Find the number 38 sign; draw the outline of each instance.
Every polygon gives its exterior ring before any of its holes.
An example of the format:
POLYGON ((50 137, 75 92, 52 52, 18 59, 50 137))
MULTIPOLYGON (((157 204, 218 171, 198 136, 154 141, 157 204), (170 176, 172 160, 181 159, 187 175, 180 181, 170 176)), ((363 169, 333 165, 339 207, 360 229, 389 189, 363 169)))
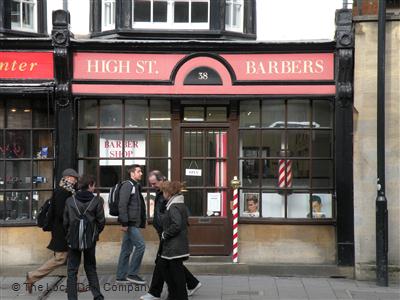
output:
POLYGON ((222 81, 220 76, 215 70, 208 67, 198 67, 189 72, 184 81, 184 85, 222 85, 222 81))

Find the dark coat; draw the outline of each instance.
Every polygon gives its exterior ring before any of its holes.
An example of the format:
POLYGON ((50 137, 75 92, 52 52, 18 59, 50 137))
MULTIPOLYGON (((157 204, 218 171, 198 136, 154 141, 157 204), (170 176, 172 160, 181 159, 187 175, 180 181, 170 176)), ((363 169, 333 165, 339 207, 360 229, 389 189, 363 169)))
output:
POLYGON ((120 189, 119 196, 119 213, 118 220, 122 226, 132 226, 141 228, 145 228, 146 222, 146 208, 143 197, 141 191, 141 185, 134 180, 131 180, 124 182, 120 189))
POLYGON ((161 244, 161 257, 168 260, 177 259, 184 259, 189 257, 188 225, 188 214, 186 206, 184 202, 184 197, 179 194, 174 196, 168 201, 165 214, 162 215, 162 220, 163 228, 161 244))
POLYGON ((79 222, 80 218, 80 214, 84 213, 89 223, 92 224, 93 232, 93 241, 98 241, 100 233, 103 231, 106 222, 104 212, 104 202, 103 198, 95 196, 94 194, 89 191, 84 190, 82 191, 78 191, 75 196, 75 202, 73 197, 69 197, 66 202, 64 213, 64 227, 66 234, 66 240, 70 243, 71 242, 69 237, 70 233, 69 231, 70 225, 75 222, 79 222), (78 207, 79 213, 77 210, 78 207))
POLYGON ((52 206, 54 219, 53 226, 51 233, 52 237, 50 242, 47 248, 55 252, 64 252, 68 251, 67 240, 66 242, 66 237, 63 225, 63 217, 66 200, 68 198, 72 195, 72 193, 63 188, 59 186, 53 191, 52 202, 52 206))
POLYGON ((168 202, 164 197, 162 192, 158 190, 156 193, 154 210, 153 221, 153 226, 156 230, 160 238, 163 230, 162 223, 162 214, 164 214, 166 209, 167 202, 168 202))

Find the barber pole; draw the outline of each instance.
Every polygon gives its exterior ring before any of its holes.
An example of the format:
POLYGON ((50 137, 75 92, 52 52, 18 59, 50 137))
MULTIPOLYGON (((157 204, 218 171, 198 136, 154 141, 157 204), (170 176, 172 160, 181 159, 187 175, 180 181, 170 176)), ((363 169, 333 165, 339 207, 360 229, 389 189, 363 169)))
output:
POLYGON ((278 187, 281 188, 291 188, 292 186, 292 161, 290 160, 280 159, 279 162, 279 166, 278 171, 279 169, 278 187))
POLYGON ((240 182, 237 178, 237 176, 234 176, 234 178, 231 182, 231 185, 233 189, 233 199, 232 206, 233 226, 233 248, 232 257, 233 263, 238 263, 238 187, 240 186, 240 182))

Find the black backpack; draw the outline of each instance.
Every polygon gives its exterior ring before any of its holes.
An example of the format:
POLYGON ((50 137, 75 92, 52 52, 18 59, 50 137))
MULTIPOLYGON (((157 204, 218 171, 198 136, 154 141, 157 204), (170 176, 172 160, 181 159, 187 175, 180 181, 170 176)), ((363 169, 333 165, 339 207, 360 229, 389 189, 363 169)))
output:
POLYGON ((133 187, 133 183, 131 181, 128 180, 118 183, 110 189, 108 199, 109 210, 109 214, 112 216, 119 216, 119 203, 120 191, 121 187, 125 182, 129 182, 133 187))
POLYGON ((75 195, 73 196, 73 200, 79 216, 79 220, 74 220, 76 221, 71 222, 69 229, 68 242, 70 248, 76 250, 80 250, 80 251, 94 247, 96 242, 95 237, 96 239, 96 227, 95 222, 90 222, 87 217, 86 213, 96 196, 94 196, 87 207, 83 213, 81 213, 76 203, 75 195))
POLYGON ((42 228, 43 231, 52 231, 54 218, 53 213, 52 198, 49 199, 45 201, 45 202, 39 210, 39 211, 36 217, 37 225, 38 227, 42 228))

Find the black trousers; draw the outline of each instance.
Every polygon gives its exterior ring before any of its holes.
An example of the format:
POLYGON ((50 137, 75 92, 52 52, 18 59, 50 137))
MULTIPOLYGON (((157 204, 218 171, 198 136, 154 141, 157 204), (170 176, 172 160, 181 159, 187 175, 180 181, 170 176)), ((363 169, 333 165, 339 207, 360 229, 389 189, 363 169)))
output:
POLYGON ((95 247, 81 251, 70 249, 68 251, 68 256, 67 271, 68 275, 67 282, 67 292, 68 300, 78 300, 77 291, 77 275, 79 267, 81 261, 81 257, 82 251, 84 256, 84 267, 87 278, 89 283, 89 287, 92 293, 95 300, 100 300, 105 299, 101 293, 96 268, 95 247))
MULTIPOLYGON (((149 291, 150 294, 156 297, 160 297, 163 289, 163 286, 165 281, 164 279, 163 268, 164 266, 162 261, 161 263, 161 259, 158 255, 152 277, 152 279, 149 291)), ((185 275, 185 278, 187 289, 191 290, 192 289, 196 287, 199 282, 199 281, 183 264, 183 271, 185 275)), ((171 291, 169 291, 169 294, 171 294, 171 291)))
POLYGON ((183 262, 183 259, 177 259, 169 260, 159 257, 159 261, 158 263, 163 275, 166 282, 168 286, 169 296, 168 296, 170 300, 187 300, 188 298, 186 286, 186 280, 183 262))

